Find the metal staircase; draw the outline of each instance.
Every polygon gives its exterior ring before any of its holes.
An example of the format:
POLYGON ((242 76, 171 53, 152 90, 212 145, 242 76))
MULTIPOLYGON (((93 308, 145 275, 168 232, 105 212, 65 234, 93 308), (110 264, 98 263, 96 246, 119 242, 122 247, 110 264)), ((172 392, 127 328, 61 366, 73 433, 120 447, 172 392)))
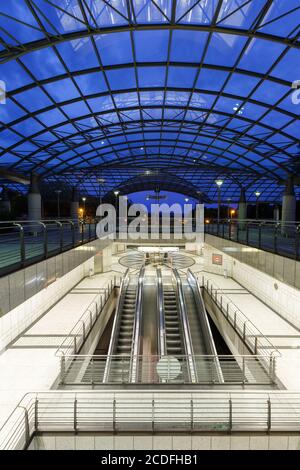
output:
POLYGON ((165 323, 166 337, 166 351, 168 356, 177 355, 184 355, 184 351, 182 342, 180 326, 180 321, 175 291, 172 285, 165 284, 163 290, 164 312, 165 323))
POLYGON ((118 337, 116 350, 116 354, 121 354, 130 356, 131 352, 132 343, 133 335, 134 321, 136 302, 137 290, 137 286, 129 285, 125 293, 123 307, 121 317, 119 333, 118 337))

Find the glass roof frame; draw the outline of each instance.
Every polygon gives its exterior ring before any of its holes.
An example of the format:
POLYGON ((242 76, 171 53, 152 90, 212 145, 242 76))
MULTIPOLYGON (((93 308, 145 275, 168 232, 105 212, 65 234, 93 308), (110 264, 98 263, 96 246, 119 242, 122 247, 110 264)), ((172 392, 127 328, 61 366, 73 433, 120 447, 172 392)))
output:
MULTIPOLYGON (((291 27, 290 33, 282 36, 263 32, 273 23, 277 24, 299 11, 300 2, 290 1, 290 8, 272 17, 273 6, 279 2, 266 0, 258 2, 254 0, 253 21, 246 28, 223 24, 240 15, 244 20, 249 17, 249 1, 235 0, 200 1, 164 0, 119 0, 115 2, 100 1, 102 12, 93 10, 93 4, 87 0, 22 0, 31 16, 31 23, 0 11, 0 24, 7 40, 1 39, 0 64, 16 63, 32 81, 17 88, 8 90, 7 99, 25 113, 7 122, 1 121, 1 131, 22 138, 11 145, 1 147, 0 158, 12 155, 14 159, 10 164, 0 162, 0 168, 23 173, 34 171, 46 178, 63 179, 72 184, 77 184, 69 173, 72 168, 74 175, 82 170, 86 177, 82 185, 86 192, 98 192, 92 175, 106 171, 110 181, 110 187, 119 186, 134 178, 134 166, 156 168, 161 163, 162 176, 166 170, 179 171, 188 186, 195 179, 194 172, 201 174, 203 169, 212 173, 208 190, 211 199, 215 198, 214 178, 220 176, 234 179, 235 172, 249 177, 246 186, 252 194, 251 185, 265 180, 268 171, 269 188, 273 187, 277 198, 280 193, 277 187, 290 174, 295 172, 294 163, 299 154, 294 148, 300 143, 296 135, 286 132, 286 128, 299 124, 299 115, 279 106, 291 95, 290 82, 272 74, 289 51, 300 49, 300 26, 291 27), (130 37, 132 62, 104 65, 96 40, 98 36, 125 33, 130 37), (172 61, 173 36, 179 31, 201 32, 207 35, 199 62, 172 61), (238 66, 254 40, 278 44, 283 48, 266 72, 244 69, 238 66), (135 33, 168 31, 166 60, 137 61, 135 33), (71 71, 59 49, 59 45, 80 40, 88 41, 97 59, 97 66, 71 71), (206 63, 205 57, 213 41, 224 36, 244 39, 232 65, 206 63), (50 49, 65 73, 38 79, 22 60, 34 52, 50 49), (88 94, 82 92, 75 78, 101 72, 107 91, 88 94), (253 96, 262 85, 271 82, 286 87, 287 91, 273 104, 256 100, 253 96), (198 88, 197 82, 203 70, 212 70, 227 73, 223 85, 217 90, 198 88), (139 70, 165 67, 165 78, 162 86, 140 87, 139 70), (245 96, 226 92, 227 85, 235 74, 259 80, 245 96), (61 101, 55 100, 46 87, 51 83, 58 83, 63 80, 69 80, 78 96, 61 101), (52 105, 32 111, 18 101, 29 90, 40 90, 52 105), (135 87, 113 89, 108 75, 113 70, 120 71, 133 70, 135 87), (17 24, 19 28, 32 29, 36 35, 41 34, 41 38, 27 42, 20 42, 14 35, 15 30, 7 28, 1 21, 1 17, 17 24), (77 23, 74 31, 62 33, 47 15, 47 7, 77 23), (173 68, 178 72, 187 69, 195 71, 190 87, 169 85, 168 79, 173 68), (141 95, 146 92, 163 92, 163 100, 161 105, 143 105, 141 95), (190 94, 185 105, 171 105, 166 102, 169 92, 190 94), (130 93, 137 94, 137 105, 122 107, 116 103, 116 97, 130 93), (90 100, 108 96, 112 107, 94 112, 90 100), (212 97, 212 103, 208 108, 191 106, 194 94, 212 97), (15 129, 29 120, 42 128, 28 136, 15 129), (83 104, 88 113, 71 117, 64 107, 83 104), (56 122, 53 113, 53 125, 46 124, 38 118, 46 113, 50 117, 50 110, 65 118, 56 122), (228 106, 228 100, 237 101, 235 112, 225 112, 218 108, 221 102, 228 106), (123 137, 129 156, 124 157, 113 138, 123 137), (155 129, 159 134, 156 154, 151 153, 155 147, 147 135, 155 129), (281 126, 264 122, 272 112, 284 121, 281 126), (257 117, 247 117, 243 110, 250 109, 250 104, 254 106, 253 111, 260 112, 255 106, 265 111, 257 117), (106 13, 106 22, 114 20, 116 24, 100 25, 95 13, 106 13), (212 139, 206 149, 199 149, 198 136, 212 139), (167 146, 164 142, 167 133, 178 134, 170 140, 171 153, 164 153, 167 146), (179 136, 184 133, 195 136, 189 143, 179 136), (89 128, 81 121, 92 119, 96 126, 89 128), (75 132, 69 134, 59 129, 69 125, 75 132), (135 132, 142 138, 132 141, 128 137, 135 132), (178 164, 174 164, 181 150, 185 151, 178 164), (114 153, 115 158, 108 162, 103 157, 114 153), (254 131, 258 127, 267 133, 260 136, 254 131), (229 144, 218 153, 220 142, 229 144), (170 111, 177 111, 173 119, 167 118, 170 111), (139 21, 146 10, 148 21, 139 21), (283 143, 272 143, 275 135, 283 143), (249 155, 256 156, 253 168, 249 155), (150 115, 160 110, 160 118, 150 115), (207 162, 202 160, 209 155, 214 157, 207 162), (237 153, 235 149, 243 148, 245 153, 237 153), (105 153, 100 151, 102 140, 106 143, 102 148, 105 153), (139 147, 143 154, 135 154, 139 147), (130 118, 135 112, 138 119, 130 118), (97 153, 87 158, 88 153, 97 153), (92 163, 99 158, 99 164, 92 163), (64 158, 69 150, 70 155, 64 158)), ((198 178, 198 187, 203 184, 198 178)))

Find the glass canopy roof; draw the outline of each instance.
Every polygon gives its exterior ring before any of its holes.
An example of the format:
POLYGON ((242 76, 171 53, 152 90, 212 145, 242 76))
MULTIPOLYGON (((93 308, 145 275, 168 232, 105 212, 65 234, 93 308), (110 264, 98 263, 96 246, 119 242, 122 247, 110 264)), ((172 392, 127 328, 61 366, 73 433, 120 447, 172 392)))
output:
MULTIPOLYGON (((99 194, 99 177, 105 180, 104 191, 118 188, 122 191, 150 189, 154 184, 162 189, 176 189, 186 194, 212 201, 216 199, 216 178, 223 178, 222 197, 238 200, 241 186, 245 188, 248 200, 255 200, 254 191, 261 191, 261 199, 269 202, 281 200, 283 184, 289 174, 300 174, 299 119, 300 104, 294 104, 292 98, 292 82, 300 79, 300 0, 11 0, 0 4, 0 78, 6 85, 6 103, 0 104, 0 171, 3 179, 7 173, 28 176, 32 171, 48 181, 63 181, 89 194, 99 194)), ((12 186, 25 189, 20 183, 9 182, 12 186)))

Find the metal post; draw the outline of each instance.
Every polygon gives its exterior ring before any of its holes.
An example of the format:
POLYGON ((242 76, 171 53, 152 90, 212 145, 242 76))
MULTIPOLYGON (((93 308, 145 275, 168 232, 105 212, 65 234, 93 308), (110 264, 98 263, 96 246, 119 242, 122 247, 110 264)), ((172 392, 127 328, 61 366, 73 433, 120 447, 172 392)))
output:
POLYGON ((271 419, 271 402, 270 398, 268 398, 267 405, 268 414, 267 423, 267 428, 268 432, 270 432, 272 424, 271 419))
POLYGON ((297 260, 299 257, 298 253, 299 251, 299 237, 300 225, 297 225, 295 233, 295 259, 297 260))
POLYGON ((38 430, 38 400, 36 397, 35 404, 35 432, 39 431, 38 430))
POLYGON ((116 415, 116 400, 114 397, 113 404, 113 430, 115 433, 116 429, 116 421, 115 423, 116 415))
POLYGON ((243 339, 245 343, 246 341, 246 322, 244 322, 243 327, 243 339))
POLYGON ((246 222, 246 245, 249 245, 249 224, 250 223, 246 222))
POLYGON ((152 432, 154 432, 155 426, 155 402, 153 398, 152 400, 152 432))
POLYGON ((256 335, 255 337, 254 352, 256 356, 257 354, 257 350, 258 338, 256 335))
POLYGON ((21 266, 23 266, 25 262, 26 253, 25 255, 25 240, 24 233, 24 229, 20 224, 20 248, 21 266))
POLYGON ((74 432, 77 433, 77 399, 75 395, 74 406, 74 432))
POLYGON ((60 383, 63 384, 64 384, 65 378, 65 370, 66 372, 65 365, 65 358, 64 353, 61 357, 60 366, 60 383))
POLYGON ((273 249, 274 247, 274 253, 277 253, 277 239, 279 224, 277 223, 276 225, 275 223, 274 239, 274 244, 273 249))
POLYGON ((19 231, 20 245, 20 263, 23 268, 25 261, 25 245, 24 232, 24 228, 21 224, 17 223, 12 224, 17 227, 18 227, 19 231))
POLYGON ((244 384, 246 380, 245 373, 245 358, 243 355, 242 362, 242 368, 243 380, 243 384, 244 384))
POLYGON ((94 384, 94 359, 92 356, 91 363, 91 373, 92 377, 91 382, 93 386, 94 384))
POLYGON ((46 259, 48 255, 47 237, 47 228, 46 224, 43 223, 42 225, 43 227, 43 247, 44 255, 44 259, 46 259))
POLYGON ((72 246, 75 247, 75 226, 73 222, 72 221, 70 222, 71 224, 72 240, 72 246))
POLYGON ((84 224, 82 220, 81 225, 81 244, 85 243, 84 242, 84 224))
POLYGON ((258 238, 258 247, 260 250, 261 246, 261 225, 262 225, 260 222, 258 229, 259 229, 258 238))
POLYGON ((76 334, 74 337, 74 354, 77 354, 77 345, 76 334))
POLYGON ((91 241, 91 224, 90 222, 88 226, 89 228, 89 241, 91 241))
POLYGON ((233 413, 232 400, 230 397, 229 402, 229 432, 233 431, 232 430, 233 424, 233 415, 232 417, 233 413))

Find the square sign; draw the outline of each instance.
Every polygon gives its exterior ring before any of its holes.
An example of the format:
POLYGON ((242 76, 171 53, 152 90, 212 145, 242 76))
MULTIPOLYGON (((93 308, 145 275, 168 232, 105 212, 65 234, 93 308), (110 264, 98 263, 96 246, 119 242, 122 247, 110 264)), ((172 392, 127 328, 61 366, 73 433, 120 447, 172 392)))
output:
POLYGON ((217 265, 222 265, 223 263, 223 256, 219 254, 212 254, 212 264, 217 265))

